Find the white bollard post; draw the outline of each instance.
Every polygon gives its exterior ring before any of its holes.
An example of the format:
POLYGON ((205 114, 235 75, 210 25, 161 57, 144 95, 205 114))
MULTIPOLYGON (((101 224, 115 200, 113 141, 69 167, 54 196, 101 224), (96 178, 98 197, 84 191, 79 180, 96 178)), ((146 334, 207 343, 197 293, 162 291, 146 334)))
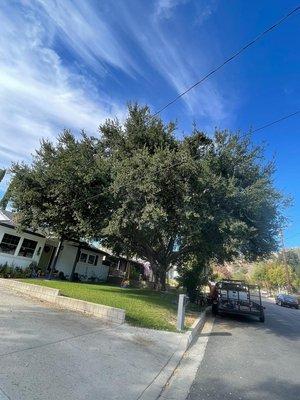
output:
POLYGON ((178 331, 182 331, 184 330, 185 312, 185 306, 186 300, 185 302, 186 295, 184 294, 180 294, 179 297, 178 305, 177 324, 177 329, 178 331))

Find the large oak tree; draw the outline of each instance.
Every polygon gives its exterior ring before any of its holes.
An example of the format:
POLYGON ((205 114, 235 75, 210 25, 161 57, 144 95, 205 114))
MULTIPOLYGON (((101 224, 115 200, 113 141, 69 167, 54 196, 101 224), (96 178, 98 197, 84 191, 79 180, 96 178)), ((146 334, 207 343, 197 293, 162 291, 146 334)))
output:
POLYGON ((150 262, 156 280, 164 290, 167 271, 175 264, 183 275, 190 275, 195 286, 203 270, 212 260, 220 262, 240 256, 253 260, 277 249, 277 235, 281 220, 282 195, 273 186, 273 164, 264 164, 263 149, 252 146, 250 138, 223 131, 216 131, 212 138, 195 129, 181 140, 176 135, 176 127, 174 123, 165 124, 159 117, 152 116, 148 108, 131 105, 128 111, 128 117, 123 124, 116 120, 108 120, 100 126, 100 138, 96 139, 84 136, 79 140, 66 130, 56 144, 43 140, 31 165, 15 164, 12 168, 13 177, 9 190, 11 201, 19 216, 19 225, 51 232, 63 239, 97 238, 117 253, 129 256, 136 256, 150 262))
POLYGON ((195 129, 192 133, 181 140, 175 137, 175 124, 164 124, 160 118, 151 116, 148 107, 129 106, 129 116, 123 125, 116 120, 109 120, 100 127, 102 144, 105 156, 111 164, 112 182, 110 187, 113 211, 103 232, 108 246, 119 252, 135 255, 150 262, 156 279, 165 288, 166 272, 174 265, 180 268, 193 260, 203 267, 213 259, 219 262, 241 255, 251 259, 269 254, 277 248, 277 235, 280 224, 280 210, 282 203, 282 195, 274 188, 272 178, 274 169, 272 164, 263 165, 263 149, 251 145, 250 139, 241 137, 237 134, 216 131, 212 139, 195 129))

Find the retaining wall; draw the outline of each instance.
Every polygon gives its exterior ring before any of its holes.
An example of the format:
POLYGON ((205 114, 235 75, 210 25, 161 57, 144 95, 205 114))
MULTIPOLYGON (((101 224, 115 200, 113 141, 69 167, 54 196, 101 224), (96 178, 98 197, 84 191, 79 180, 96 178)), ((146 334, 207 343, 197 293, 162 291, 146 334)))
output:
POLYGON ((59 289, 50 288, 18 281, 16 280, 0 278, 0 284, 3 286, 36 298, 52 302, 55 302, 56 297, 59 295, 59 289))
POLYGON ((26 295, 53 303, 59 306, 59 307, 85 313, 105 320, 107 321, 121 324, 125 322, 125 310, 85 301, 62 296, 59 293, 59 289, 55 289, 47 287, 18 281, 10 279, 6 279, 0 278, 0 285, 26 295))

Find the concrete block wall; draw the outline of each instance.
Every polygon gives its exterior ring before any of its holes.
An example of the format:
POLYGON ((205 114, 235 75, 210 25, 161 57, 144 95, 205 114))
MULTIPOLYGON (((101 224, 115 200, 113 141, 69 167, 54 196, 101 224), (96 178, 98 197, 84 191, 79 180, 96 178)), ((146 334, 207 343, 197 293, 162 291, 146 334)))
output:
POLYGON ((0 284, 3 286, 34 297, 39 299, 49 301, 54 303, 56 298, 59 294, 59 289, 50 288, 32 284, 22 282, 10 279, 8 279, 0 278, 0 284))
POLYGON ((56 300, 56 304, 63 308, 67 308, 68 309, 85 313, 106 320, 110 322, 120 323, 121 324, 125 322, 125 310, 98 304, 76 299, 61 296, 57 296, 56 300))
POLYGON ((53 303, 62 308, 84 313, 100 318, 107 321, 121 324, 125 322, 125 310, 85 301, 71 298, 59 295, 59 289, 55 289, 37 285, 22 282, 10 279, 6 279, 0 278, 0 285, 7 288, 17 291, 26 295, 53 303))

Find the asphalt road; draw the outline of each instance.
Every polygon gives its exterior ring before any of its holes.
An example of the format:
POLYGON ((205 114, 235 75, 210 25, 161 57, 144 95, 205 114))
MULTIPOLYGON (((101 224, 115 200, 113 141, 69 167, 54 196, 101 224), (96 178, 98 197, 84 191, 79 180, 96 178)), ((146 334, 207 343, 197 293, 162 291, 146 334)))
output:
POLYGON ((254 319, 243 317, 226 317, 217 316, 207 344, 205 354, 197 373, 189 395, 188 400, 222 400, 226 399, 235 400, 300 400, 300 310, 284 308, 277 306, 272 302, 268 300, 263 304, 267 307, 265 311, 266 319, 265 323, 261 323, 254 319))

